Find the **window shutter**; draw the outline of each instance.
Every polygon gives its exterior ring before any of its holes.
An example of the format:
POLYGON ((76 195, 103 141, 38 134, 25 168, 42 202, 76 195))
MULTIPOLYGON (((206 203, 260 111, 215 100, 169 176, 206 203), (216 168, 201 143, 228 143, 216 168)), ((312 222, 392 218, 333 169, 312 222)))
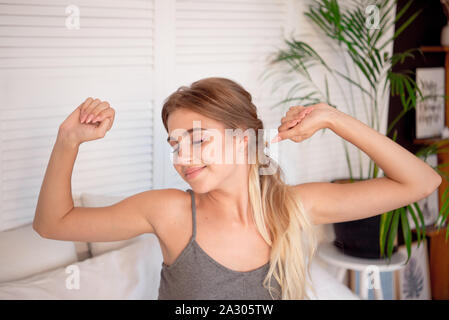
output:
POLYGON ((72 175, 72 195, 85 192, 114 195, 129 195, 152 188, 153 178, 154 97, 153 93, 154 71, 153 51, 154 1, 122 0, 81 0, 76 2, 80 15, 80 29, 67 29, 66 22, 71 13, 65 10, 74 2, 62 0, 23 0, 16 4, 12 2, 0 3, 0 83, 2 95, 0 99, 0 191, 0 230, 6 230, 32 221, 41 184, 59 126, 72 111, 89 96, 108 101, 116 112, 115 123, 105 138, 84 143, 80 147, 72 175))

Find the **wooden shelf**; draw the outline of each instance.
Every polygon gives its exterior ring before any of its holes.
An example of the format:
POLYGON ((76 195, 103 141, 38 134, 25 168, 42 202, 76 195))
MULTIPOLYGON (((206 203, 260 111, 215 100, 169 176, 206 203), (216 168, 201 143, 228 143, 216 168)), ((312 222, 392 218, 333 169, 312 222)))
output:
MULTIPOLYGON (((445 223, 444 226, 441 227, 439 231, 437 227, 438 226, 432 225, 426 226, 425 231, 427 236, 431 237, 442 234, 445 234, 447 226, 447 223, 445 223)), ((413 234, 414 233, 416 233, 416 228, 412 229, 413 234)))
POLYGON ((447 46, 421 46, 420 49, 424 52, 449 52, 449 47, 447 46))
POLYGON ((413 142, 415 144, 420 144, 429 145, 438 142, 445 142, 443 141, 449 142, 449 138, 446 138, 436 137, 434 138, 430 138, 414 139, 413 142))

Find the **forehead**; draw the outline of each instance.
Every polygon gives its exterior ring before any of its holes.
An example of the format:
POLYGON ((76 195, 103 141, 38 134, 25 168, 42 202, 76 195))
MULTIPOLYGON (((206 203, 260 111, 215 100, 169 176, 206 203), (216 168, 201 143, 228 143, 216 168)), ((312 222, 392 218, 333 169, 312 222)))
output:
POLYGON ((224 129, 223 124, 215 120, 193 111, 181 108, 176 110, 170 114, 167 120, 167 126, 169 133, 176 129, 183 129, 188 130, 194 127, 197 127, 209 129, 213 128, 220 129, 224 129))

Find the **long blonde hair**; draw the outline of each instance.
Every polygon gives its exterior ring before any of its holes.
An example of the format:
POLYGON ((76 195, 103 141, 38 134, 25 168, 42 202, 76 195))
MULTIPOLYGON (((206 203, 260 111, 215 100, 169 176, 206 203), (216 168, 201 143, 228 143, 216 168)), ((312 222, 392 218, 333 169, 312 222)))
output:
MULTIPOLYGON (((310 281, 310 263, 316 251, 317 243, 317 236, 316 231, 305 211, 298 195, 293 192, 292 186, 284 183, 284 173, 278 165, 275 174, 260 174, 261 163, 266 164, 256 157, 256 163, 250 163, 249 182, 249 196, 254 219, 258 230, 264 239, 271 247, 269 271, 263 282, 263 286, 268 289, 273 298, 272 291, 278 291, 270 285, 273 275, 282 290, 276 295, 282 299, 309 299, 306 289, 307 285, 316 294, 310 281)), ((255 130, 264 129, 262 121, 258 118, 256 106, 252 102, 251 94, 240 85, 230 79, 218 77, 210 77, 193 82, 190 87, 181 86, 165 100, 162 110, 162 120, 168 133, 167 120, 171 112, 179 108, 184 108, 198 113, 222 123, 228 128, 235 129, 246 129, 251 128, 255 130)), ((265 155, 269 161, 275 161, 271 158, 265 155)))

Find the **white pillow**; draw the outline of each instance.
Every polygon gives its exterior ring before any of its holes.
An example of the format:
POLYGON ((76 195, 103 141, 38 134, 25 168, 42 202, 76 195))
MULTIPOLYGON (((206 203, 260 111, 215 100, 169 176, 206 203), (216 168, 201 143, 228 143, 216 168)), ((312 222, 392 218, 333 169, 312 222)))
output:
MULTIPOLYGON (((97 256, 104 253, 109 251, 118 249, 130 244, 142 238, 146 237, 146 235, 140 235, 140 236, 129 239, 117 241, 99 242, 89 242, 90 252, 92 256, 97 256)), ((112 196, 99 194, 87 193, 82 193, 81 196, 82 203, 84 207, 100 207, 109 206, 114 204, 126 198, 126 196, 112 196)))
POLYGON ((63 241, 44 238, 39 235, 32 227, 32 223, 10 230, 0 232, 0 283, 25 277, 45 271, 63 266, 77 261, 77 257, 75 249, 74 243, 70 241, 63 241))
POLYGON ((68 268, 69 273, 66 273, 66 268, 60 268, 23 279, 0 284, 0 299, 61 299, 65 300, 72 299, 87 299, 91 300, 104 299, 149 299, 156 300, 158 295, 161 265, 163 260, 158 240, 154 234, 144 239, 133 243, 118 250, 114 250, 99 256, 75 263, 68 268), (73 279, 75 269, 79 270, 79 288, 67 289, 66 281, 70 284, 77 283, 66 279, 73 279))

